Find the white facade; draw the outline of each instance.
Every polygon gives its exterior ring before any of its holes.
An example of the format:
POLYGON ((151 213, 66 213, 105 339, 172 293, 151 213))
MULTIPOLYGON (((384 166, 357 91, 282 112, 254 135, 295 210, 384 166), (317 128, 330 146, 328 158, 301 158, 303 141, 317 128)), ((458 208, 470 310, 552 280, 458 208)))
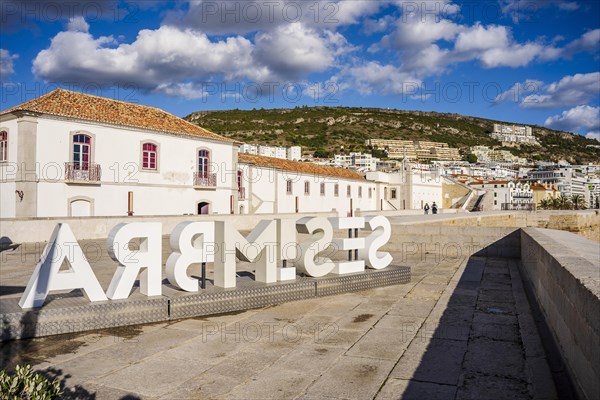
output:
POLYGON ((287 149, 283 147, 265 146, 260 145, 259 147, 258 145, 258 155, 274 158, 283 159, 287 159, 287 149))
POLYGON ((321 175, 316 175, 261 166, 240 162, 239 167, 242 174, 241 182, 242 188, 240 192, 244 194, 238 203, 237 213, 243 214, 278 213, 301 213, 335 211, 347 216, 352 211, 362 211, 377 210, 375 189, 376 185, 365 180, 350 179, 321 175))
POLYGON ((253 155, 258 155, 258 145, 250 144, 242 144, 240 147, 240 153, 252 154, 253 155))
POLYGON ((589 190, 587 184, 587 177, 581 173, 576 171, 571 167, 564 167, 547 170, 530 171, 527 176, 527 180, 531 182, 555 184, 563 197, 569 197, 575 195, 579 195, 587 199, 589 198, 589 190))
MULTIPOLYGON (((286 162, 254 156, 238 156, 240 144, 213 134, 205 136, 194 127, 191 133, 169 133, 148 129, 46 114, 21 108, 0 115, 0 132, 6 132, 7 141, 0 144, 7 160, 0 160, 0 218, 13 218, 87 216, 164 215, 338 212, 343 215, 356 211, 420 209, 425 202, 442 204, 442 183, 438 169, 427 166, 407 166, 398 173, 371 172, 371 182, 353 171, 328 170, 298 162, 286 162)), ((188 124, 166 114, 173 126, 191 129, 188 124)), ((59 96, 81 96, 93 106, 95 97, 63 92, 59 96)), ((252 151, 252 147, 241 145, 245 150, 252 151)))
POLYGON ((285 159, 293 161, 299 161, 302 157, 302 152, 301 147, 297 146, 293 146, 289 148, 280 147, 272 146, 267 146, 252 144, 241 144, 239 152, 254 155, 259 155, 272 158, 285 159))
POLYGON ((437 170, 421 170, 413 169, 408 166, 405 170, 389 173, 377 171, 367 173, 367 180, 377 182, 377 189, 379 205, 379 209, 386 210, 422 209, 426 202, 431 206, 434 201, 440 209, 443 197, 442 192, 442 178, 437 170))
POLYGON ((336 154, 334 157, 334 164, 346 168, 351 168, 362 172, 371 171, 377 171, 377 166, 378 158, 374 158, 371 154, 357 153, 352 153, 348 154, 336 154))
POLYGON ((236 189, 234 175, 229 170, 234 163, 238 147, 231 142, 222 142, 190 136, 178 136, 133 128, 47 117, 25 117, 8 119, 5 115, 0 127, 9 133, 9 161, 2 164, 3 175, 0 214, 3 218, 26 216, 47 217, 128 215, 129 191, 133 194, 133 215, 162 215, 197 214, 200 203, 204 203, 205 211, 212 213, 230 213, 229 202, 221 200, 234 194, 236 189), (81 134, 91 137, 90 164, 101 172, 96 182, 81 176, 73 180, 66 179, 66 164, 73 162, 73 136, 81 134), (35 148, 26 165, 35 165, 35 170, 18 170, 17 166, 23 162, 17 156, 17 144, 24 125, 35 131, 35 143, 27 143, 35 148), (195 185, 194 177, 198 172, 198 161, 197 152, 202 149, 210 153, 210 167, 214 182, 205 182, 195 185), (158 149, 157 168, 152 170, 142 168, 142 147, 144 143, 156 144, 158 149), (19 191, 15 186, 17 182, 24 188, 19 191))
POLYGON ((533 205, 533 190, 530 189, 530 184, 511 181, 476 181, 469 184, 472 188, 488 191, 493 196, 493 200, 489 202, 493 210, 507 210, 526 209, 533 205))
POLYGON ((287 149, 287 159, 293 161, 298 161, 302 159, 302 150, 300 146, 292 146, 287 149))
POLYGON ((494 124, 494 131, 489 136, 506 144, 520 144, 539 145, 539 143, 532 132, 532 128, 528 126, 523 126, 500 124, 494 124))

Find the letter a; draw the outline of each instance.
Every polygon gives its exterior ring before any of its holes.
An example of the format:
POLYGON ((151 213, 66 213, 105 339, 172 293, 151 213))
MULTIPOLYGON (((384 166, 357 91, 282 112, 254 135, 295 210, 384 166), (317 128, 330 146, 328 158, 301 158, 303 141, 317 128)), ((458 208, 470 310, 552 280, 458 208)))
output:
POLYGON ((108 300, 68 224, 59 223, 55 228, 48 243, 45 248, 39 261, 19 302, 21 308, 41 307, 50 291, 81 289, 91 302, 108 300), (70 267, 70 271, 59 272, 61 265, 66 258, 70 267))

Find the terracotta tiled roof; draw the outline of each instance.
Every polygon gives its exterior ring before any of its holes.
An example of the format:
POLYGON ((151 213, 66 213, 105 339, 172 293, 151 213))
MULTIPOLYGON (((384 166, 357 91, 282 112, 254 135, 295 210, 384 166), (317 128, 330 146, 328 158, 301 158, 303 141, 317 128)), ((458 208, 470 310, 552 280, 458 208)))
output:
POLYGON ((281 159, 261 156, 244 153, 239 153, 238 160, 241 163, 253 164, 261 167, 274 168, 286 171, 300 172, 305 174, 314 175, 322 175, 347 179, 364 180, 364 177, 356 172, 346 169, 319 165, 307 162, 292 161, 281 159))
POLYGON ((547 188, 546 186, 539 184, 531 184, 530 187, 530 189, 538 191, 542 191, 553 190, 552 188, 547 188))
POLYGON ((49 93, 4 111, 0 115, 3 115, 17 111, 26 111, 104 123, 145 129, 179 135, 196 136, 221 141, 234 142, 234 140, 223 137, 157 108, 130 103, 61 89, 57 89, 49 93))

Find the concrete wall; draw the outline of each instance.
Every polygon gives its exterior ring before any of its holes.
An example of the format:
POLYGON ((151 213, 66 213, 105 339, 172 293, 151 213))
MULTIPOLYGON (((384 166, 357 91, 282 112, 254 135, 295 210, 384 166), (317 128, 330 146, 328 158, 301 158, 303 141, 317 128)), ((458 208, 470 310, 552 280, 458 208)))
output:
POLYGON ((529 283, 566 365, 575 387, 582 399, 600 399, 600 253, 597 244, 568 232, 530 228, 521 231, 521 247, 522 275, 529 283))
MULTIPOLYGON (((89 239, 102 239, 107 237, 111 229, 116 225, 122 223, 145 222, 162 222, 163 235, 169 235, 173 229, 178 223, 186 221, 220 221, 225 220, 230 222, 239 230, 252 230, 260 220, 271 220, 275 218, 300 218, 309 215, 303 214, 282 214, 230 215, 200 215, 178 216, 159 216, 147 217, 143 216, 123 217, 90 217, 50 218, 20 219, 5 220, 0 223, 0 237, 5 237, 16 243, 44 242, 48 240, 57 223, 66 223, 70 226, 78 240, 89 239)), ((338 213, 330 212, 328 213, 311 213, 310 216, 336 217, 338 213)))

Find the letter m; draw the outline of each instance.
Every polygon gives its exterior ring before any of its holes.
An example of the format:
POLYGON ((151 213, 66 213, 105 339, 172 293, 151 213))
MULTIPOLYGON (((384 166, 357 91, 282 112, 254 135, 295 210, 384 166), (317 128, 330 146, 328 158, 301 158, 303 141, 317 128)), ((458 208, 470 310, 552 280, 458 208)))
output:
POLYGON ((245 239, 231 224, 224 221, 215 221, 215 240, 219 250, 215 255, 214 266, 214 285, 218 287, 231 288, 236 286, 236 258, 245 261, 255 263, 255 280, 259 282, 272 283, 277 281, 277 225, 275 220, 262 220, 245 239))

